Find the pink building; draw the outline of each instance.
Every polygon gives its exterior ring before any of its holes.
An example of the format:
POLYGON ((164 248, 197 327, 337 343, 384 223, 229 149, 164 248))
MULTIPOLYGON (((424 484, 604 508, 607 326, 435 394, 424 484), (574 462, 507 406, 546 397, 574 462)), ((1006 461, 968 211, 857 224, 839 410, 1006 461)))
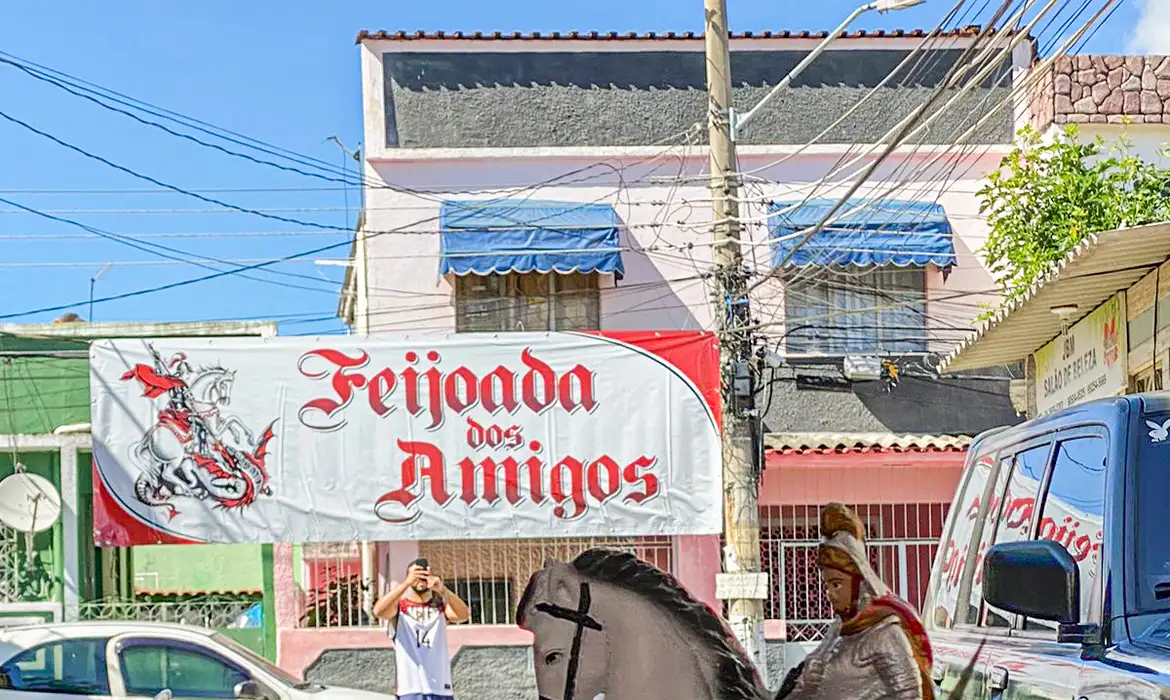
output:
MULTIPOLYGON (((1023 39, 986 79, 928 118, 911 145, 895 149, 842 212, 849 214, 798 250, 792 243, 880 152, 881 141, 940 81, 978 32, 962 30, 926 41, 924 33, 850 34, 819 59, 744 133, 738 151, 745 264, 761 285, 752 298, 753 314, 773 353, 761 364, 763 558, 772 578, 768 635, 776 644, 768 675, 777 679, 796 643, 816 640, 829 613, 810 562, 819 506, 833 499, 856 505, 869 525, 876 562, 898 591, 917 601, 971 434, 1017 419, 1008 396, 1008 370, 941 378, 930 371, 939 354, 964 335, 994 285, 976 254, 987 235, 976 192, 1010 148, 1015 128, 1028 120, 1018 87, 1033 59, 1033 45, 1023 39), (873 376, 892 366, 898 385, 873 376)), ((413 35, 361 33, 366 204, 340 309, 357 334, 584 330, 681 330, 713 329, 711 203, 706 178, 703 39, 690 35, 413 35)), ((392 677, 391 641, 356 611, 421 554, 473 605, 473 623, 451 631, 457 691, 465 697, 512 697, 499 690, 531 676, 529 640, 512 619, 518 595, 546 556, 566 559, 595 544, 627 548, 665 568, 714 607, 714 574, 721 570, 721 543, 716 536, 643 539, 368 543, 330 554, 339 563, 325 567, 309 545, 277 551, 281 666, 311 677, 386 689, 392 677), (352 569, 377 582, 374 593, 327 578, 352 569), (304 601, 322 601, 309 617, 304 601)), ((736 104, 753 104, 821 39, 817 36, 766 33, 733 38, 732 59, 736 104)))

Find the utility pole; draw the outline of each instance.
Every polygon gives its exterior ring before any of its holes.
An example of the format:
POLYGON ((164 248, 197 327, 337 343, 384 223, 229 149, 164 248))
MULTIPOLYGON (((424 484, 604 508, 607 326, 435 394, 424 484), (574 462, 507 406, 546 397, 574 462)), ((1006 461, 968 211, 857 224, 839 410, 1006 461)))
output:
MULTIPOLYGON (((367 540, 361 540, 359 546, 362 585, 361 589, 362 611, 373 620, 373 606, 379 594, 377 590, 379 576, 378 567, 377 544, 367 540)), ((360 244, 361 233, 360 229, 365 205, 365 185, 361 151, 363 147, 359 141, 356 151, 350 151, 336 134, 325 139, 325 141, 333 141, 343 153, 342 167, 343 177, 346 182, 343 186, 345 201, 346 226, 349 226, 348 171, 346 157, 352 158, 357 164, 360 198, 360 203, 355 232, 355 252, 360 244)), ((317 261, 317 265, 328 264, 333 261, 317 261)), ((356 255, 349 265, 358 265, 356 255)), ((365 329, 368 334, 368 322, 365 329)))
POLYGON ((729 623, 763 679, 767 680, 766 651, 763 629, 763 606, 768 594, 767 574, 760 571, 759 513, 754 455, 754 390, 750 365, 753 352, 749 323, 749 310, 741 251, 735 147, 732 136, 731 82, 726 0, 705 0, 705 40, 709 109, 710 190, 713 201, 714 258, 722 376, 722 451, 724 496, 725 572, 717 577, 717 596, 727 602, 729 623))

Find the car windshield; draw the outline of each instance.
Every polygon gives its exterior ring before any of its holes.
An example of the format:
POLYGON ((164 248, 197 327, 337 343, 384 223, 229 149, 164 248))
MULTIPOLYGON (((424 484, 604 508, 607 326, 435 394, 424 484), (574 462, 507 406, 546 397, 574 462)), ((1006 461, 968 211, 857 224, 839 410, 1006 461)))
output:
POLYGON ((244 657, 281 683, 300 689, 311 689, 321 687, 316 684, 302 681, 293 675, 287 672, 232 638, 220 632, 217 632, 211 636, 217 642, 229 648, 244 657))
POLYGON ((1136 558, 1135 600, 1138 613, 1170 612, 1170 539, 1164 535, 1170 523, 1170 511, 1166 508, 1170 499, 1170 412, 1144 414, 1137 427, 1138 458, 1135 470, 1135 516, 1133 530, 1136 546, 1130 548, 1136 558))

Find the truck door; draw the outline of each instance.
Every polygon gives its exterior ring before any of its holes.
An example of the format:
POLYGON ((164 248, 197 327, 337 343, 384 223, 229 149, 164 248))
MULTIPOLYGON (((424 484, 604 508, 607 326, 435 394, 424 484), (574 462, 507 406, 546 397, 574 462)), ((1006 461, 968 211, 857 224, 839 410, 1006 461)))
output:
MULTIPOLYGON (((1059 433, 1049 468, 1045 470, 1044 483, 1038 508, 1029 513, 1026 503, 1016 507, 1015 521, 1028 521, 1012 532, 1024 535, 1016 539, 1043 539, 1061 543, 1078 563, 1081 583, 1081 623, 1100 623, 1100 596, 1093 593, 1101 587, 1099 567, 1103 528, 1108 440, 1104 428, 1087 427, 1059 433)), ((1012 618, 1008 637, 991 652, 986 673, 989 700, 1010 700, 1075 698, 1083 666, 1081 643, 1058 643, 1056 622, 1013 617, 989 609, 988 613, 1012 618)), ((1026 473, 1019 477, 1030 479, 1038 475, 1036 464, 1021 463, 1026 473)))
POLYGON ((1014 459, 1014 449, 1007 449, 997 461, 994 453, 977 457, 971 464, 962 495, 956 502, 956 512, 951 516, 952 528, 942 546, 943 553, 936 568, 934 610, 925 612, 933 615, 931 637, 935 653, 933 676, 938 697, 972 700, 983 700, 985 693, 986 646, 996 633, 978 624, 981 599, 979 595, 982 555, 1000 517, 1002 496, 1014 459))

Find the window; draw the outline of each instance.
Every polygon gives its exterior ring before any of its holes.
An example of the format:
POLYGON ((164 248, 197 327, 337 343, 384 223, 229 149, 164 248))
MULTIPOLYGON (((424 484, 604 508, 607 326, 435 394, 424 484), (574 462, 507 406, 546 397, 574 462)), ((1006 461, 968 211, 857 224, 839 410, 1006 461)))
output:
MULTIPOLYGON (((1131 583, 1138 614, 1170 611, 1170 537, 1165 536, 1168 523, 1167 504, 1170 500, 1170 412, 1145 413, 1136 421, 1137 462, 1134 468, 1135 478, 1132 500, 1128 499, 1135 516, 1127 525, 1127 539, 1133 543, 1125 548, 1133 559, 1136 574, 1131 583)), ((1170 634, 1164 621, 1155 627, 1163 645, 1170 643, 1170 634)))
POLYGON ((850 271, 833 269, 818 269, 813 272, 797 271, 786 285, 787 352, 922 352, 926 350, 925 297, 925 273, 923 267, 883 268, 854 268, 850 271))
POLYGON ((119 654, 127 695, 152 697, 164 689, 169 689, 176 698, 235 698, 234 686, 251 679, 247 673, 213 653, 178 642, 151 641, 128 644, 119 654))
POLYGON ((0 673, 3 677, 2 687, 6 689, 46 693, 93 695, 110 695, 106 666, 106 638, 75 639, 49 643, 24 651, 0 666, 0 673))
MULTIPOLYGON (((1030 539, 1034 509, 1041 481, 1047 467, 1051 444, 1044 444, 1021 451, 1016 455, 993 538, 989 545, 1030 539)), ((1011 614, 985 604, 984 617, 980 624, 987 627, 1011 627, 1011 614)))
POLYGON ((1163 388, 1163 368, 1160 362, 1131 376, 1130 381, 1129 393, 1144 393, 1156 391, 1161 391, 1163 388))
POLYGON ((456 278, 456 331, 464 332, 599 330, 600 326, 600 293, 597 275, 581 274, 531 274, 469 275, 456 278))
MULTIPOLYGON (((1055 541, 1063 545, 1077 562, 1080 574, 1081 620, 1088 621, 1093 598, 1091 592, 1096 581, 1100 547, 1102 540, 1103 510, 1106 473, 1105 469, 1107 441, 1101 436, 1085 436, 1059 442, 1036 538, 1055 541)), ((1027 620, 1027 628, 1056 630, 1058 623, 1038 620, 1027 620)))
POLYGON ((975 522, 979 512, 982 499, 994 462, 991 456, 981 456, 974 461, 953 519, 952 530, 943 547, 943 563, 936 586, 934 598, 934 621, 937 626, 947 628, 955 621, 956 606, 962 575, 968 555, 975 522))
POLYGON ((510 613, 511 588, 509 579, 492 580, 478 579, 457 579, 448 584, 451 589, 468 604, 470 612, 470 624, 513 624, 510 613))
MULTIPOLYGON (((995 483, 990 492, 990 502, 983 514, 983 519, 979 529, 979 541, 972 572, 970 593, 967 597, 968 602, 965 621, 970 624, 981 624, 983 609, 982 589, 983 569, 983 560, 987 550, 991 545, 1002 509, 1004 488, 1008 479, 1012 474, 1015 462, 1015 455, 1010 455, 1001 459, 995 483)), ((1037 448, 1046 451, 1048 447, 1037 448)))

